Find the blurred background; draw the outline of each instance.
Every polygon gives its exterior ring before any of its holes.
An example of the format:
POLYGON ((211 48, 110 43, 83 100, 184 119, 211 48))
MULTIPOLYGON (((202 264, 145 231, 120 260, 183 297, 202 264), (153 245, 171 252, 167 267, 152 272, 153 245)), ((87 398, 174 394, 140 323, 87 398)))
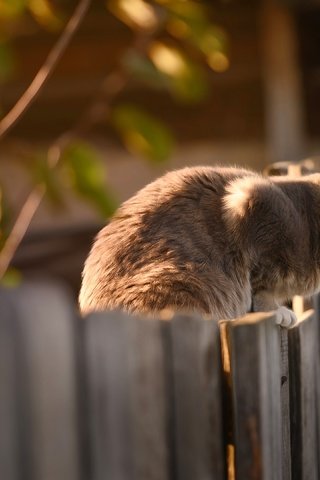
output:
POLYGON ((231 0, 175 1, 113 0, 109 2, 94 0, 0 0, 0 156, 1 230, 0 273, 3 284, 12 285, 29 276, 53 277, 66 281, 76 296, 79 286, 82 266, 95 234, 122 201, 167 170, 192 165, 238 165, 261 171, 272 162, 300 160, 317 156, 320 146, 320 0, 231 0))

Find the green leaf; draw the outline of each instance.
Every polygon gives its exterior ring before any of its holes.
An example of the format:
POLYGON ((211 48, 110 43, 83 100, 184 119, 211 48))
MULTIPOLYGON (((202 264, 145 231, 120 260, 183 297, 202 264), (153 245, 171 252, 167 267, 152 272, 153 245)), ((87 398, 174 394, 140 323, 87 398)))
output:
POLYGON ((202 100, 206 98, 209 89, 207 79, 204 71, 202 67, 189 59, 180 49, 159 41, 155 41, 150 45, 149 56, 154 64, 167 78, 169 82, 169 88, 175 98, 187 103, 194 103, 202 100))
POLYGON ((49 30, 55 31, 60 29, 63 24, 63 20, 61 16, 54 8, 52 3, 47 0, 27 0, 27 5, 29 10, 31 14, 35 19, 38 23, 49 30))
POLYGON ((5 216, 4 205, 3 192, 1 189, 0 194, 0 250, 2 249, 6 236, 6 227, 5 220, 6 220, 5 216))
POLYGON ((125 144, 129 151, 142 156, 155 163, 161 163, 169 158, 172 151, 174 142, 171 132, 157 119, 143 111, 132 105, 124 104, 116 107, 113 112, 112 119, 114 125, 120 134, 125 144))
POLYGON ((0 283, 1 286, 9 288, 15 288, 19 286, 21 284, 22 280, 22 276, 21 272, 16 269, 12 268, 9 268, 4 275, 1 280, 0 283))
POLYGON ((25 8, 26 0, 0 0, 0 18, 8 19, 13 18, 17 16, 22 14, 25 8))
POLYGON ((4 43, 0 43, 0 81, 4 81, 8 79, 9 79, 13 72, 15 63, 14 60, 14 56, 12 51, 8 44, 4 43))
POLYGON ((149 3, 143 0, 109 0, 107 3, 108 8, 114 15, 131 28, 135 30, 150 31, 154 31, 157 27, 161 19, 159 18, 157 10, 149 3))
POLYGON ((207 55, 211 54, 213 52, 217 51, 226 53, 228 46, 228 42, 226 33, 220 28, 212 25, 207 28, 208 29, 203 30, 201 34, 194 38, 193 40, 203 53, 207 55))
POLYGON ((228 48, 228 38, 225 31, 221 28, 210 22, 206 9, 202 5, 192 2, 169 2, 167 7, 169 17, 167 23, 167 29, 172 36, 186 40, 198 50, 205 55, 207 62, 212 69, 218 72, 223 72, 229 67, 228 48))
POLYGON ((61 180, 58 173, 57 169, 53 169, 48 166, 47 160, 44 155, 39 154, 32 159, 32 163, 26 164, 26 169, 30 168, 30 172, 34 183, 37 184, 44 184, 46 188, 46 199, 50 201, 51 205, 56 208, 61 209, 65 206, 65 202, 63 194, 63 188, 61 180))
POLYGON ((207 98, 209 90, 209 88, 206 76, 202 68, 195 64, 190 62, 188 65, 188 69, 185 74, 173 79, 171 88, 174 96, 178 99, 186 103, 196 103, 201 101, 207 98))
POLYGON ((228 69, 229 65, 228 50, 228 39, 224 31, 221 29, 212 25, 201 32, 201 34, 193 36, 191 40, 199 49, 206 57, 208 65, 216 72, 223 72, 228 69))
POLYGON ((62 160, 73 188, 80 196, 88 201, 95 206, 100 214, 104 217, 110 217, 114 212, 117 206, 114 196, 108 189, 104 179, 105 174, 102 163, 96 151, 91 147, 84 143, 77 142, 67 147, 63 154, 62 160))
POLYGON ((170 1, 165 6, 168 12, 168 17, 167 28, 172 35, 181 38, 187 38, 191 36, 200 34, 209 24, 207 9, 199 3, 188 1, 183 2, 179 1, 170 1))
POLYGON ((12 208, 8 201, 8 196, 4 190, 4 186, 1 186, 0 195, 0 250, 2 247, 5 239, 9 233, 12 226, 12 222, 13 212, 12 208))
POLYGON ((139 80, 144 82, 153 87, 158 88, 168 87, 168 81, 167 77, 160 72, 150 60, 143 55, 136 51, 132 49, 123 57, 122 62, 125 69, 132 75, 139 80))
POLYGON ((127 70, 140 80, 156 88, 160 88, 168 90, 176 99, 186 103, 194 103, 202 100, 207 97, 208 90, 208 86, 205 73, 201 66, 192 61, 184 55, 181 51, 160 42, 155 42, 151 45, 149 53, 151 60, 134 51, 130 52, 124 59, 124 65, 127 70))

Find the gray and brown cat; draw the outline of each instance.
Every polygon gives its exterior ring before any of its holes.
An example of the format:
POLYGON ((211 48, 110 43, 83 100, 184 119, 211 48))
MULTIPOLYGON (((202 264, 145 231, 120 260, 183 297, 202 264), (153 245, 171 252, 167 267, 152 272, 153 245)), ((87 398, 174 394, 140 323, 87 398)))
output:
POLYGON ((121 206, 110 223, 99 232, 85 264, 79 302, 83 313, 95 310, 121 308, 131 313, 155 315, 164 310, 200 313, 218 319, 231 319, 251 311, 277 310, 279 323, 285 326, 292 325, 296 319, 294 313, 280 305, 295 294, 310 295, 320 288, 320 173, 300 178, 280 177, 265 178, 248 170, 233 168, 195 167, 170 172, 148 185, 121 206))

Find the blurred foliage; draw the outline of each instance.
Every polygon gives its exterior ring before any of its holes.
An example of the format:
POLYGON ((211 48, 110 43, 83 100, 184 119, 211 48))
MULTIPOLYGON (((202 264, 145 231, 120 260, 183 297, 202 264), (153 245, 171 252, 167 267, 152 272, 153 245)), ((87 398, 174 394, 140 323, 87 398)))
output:
POLYGON ((38 154, 35 153, 31 159, 31 164, 28 169, 28 173, 30 174, 34 184, 44 184, 46 188, 46 198, 55 209, 60 209, 65 207, 66 203, 64 199, 62 188, 63 184, 59 176, 56 168, 54 169, 50 168, 47 161, 46 155, 42 153, 38 154))
MULTIPOLYGON (((224 72, 229 66, 227 34, 211 21, 209 9, 204 2, 188 0, 109 0, 105 5, 107 10, 116 17, 132 31, 132 43, 119 61, 119 68, 127 78, 127 84, 140 82, 149 88, 167 91, 175 101, 190 104, 205 101, 210 91, 208 77, 210 69, 216 72, 224 72)), ((66 187, 92 204, 103 217, 109 217, 114 211, 116 204, 114 196, 110 191, 105 180, 105 166, 95 150, 91 146, 81 142, 71 144, 63 151, 58 167, 52 168, 48 163, 46 154, 34 152, 28 160, 22 159, 34 185, 45 184, 48 198, 53 205, 60 208, 66 205, 63 191, 66 187)), ((15 37, 21 35, 23 22, 32 22, 33 27, 42 28, 60 35, 72 8, 76 7, 77 1, 47 0, 0 0, 0 84, 10 80, 14 74, 15 60, 13 45, 15 37)), ((153 164, 164 162, 170 157, 174 147, 174 138, 168 127, 137 105, 122 104, 117 98, 113 98, 108 106, 111 113, 106 121, 111 124, 129 151, 145 158, 153 164)))
MULTIPOLYGON (((24 15, 31 15, 34 19, 40 25, 51 30, 55 30, 62 27, 63 23, 63 19, 62 12, 57 9, 54 2, 50 2, 49 0, 0 0, 0 25, 4 25, 5 21, 7 28, 2 30, 2 36, 11 29, 7 27, 12 27, 24 15)), ((17 34, 19 34, 18 30, 17 34)))
POLYGON ((9 268, 1 279, 0 281, 0 285, 3 287, 10 288, 15 288, 19 286, 21 284, 22 280, 22 273, 16 269, 12 268, 9 268))
MULTIPOLYGON (((6 193, 4 189, 2 188, 0 192, 0 248, 1 248, 7 235, 10 230, 11 221, 12 213, 11 208, 8 202, 6 193)), ((0 183, 2 183, 1 180, 0 178, 0 183)))
POLYGON ((194 62, 189 58, 179 49, 163 42, 156 41, 151 43, 148 54, 151 60, 158 72, 166 77, 167 81, 166 83, 169 90, 176 99, 188 103, 192 103, 204 100, 207 96, 209 90, 206 77, 202 67, 198 64, 194 62))
POLYGON ((14 70, 14 55, 11 48, 7 43, 3 42, 1 43, 0 44, 0 82, 9 79, 12 74, 14 70))
POLYGON ((25 19, 33 20, 37 25, 50 31, 59 32, 63 25, 64 21, 64 16, 61 10, 56 7, 54 3, 47 0, 0 0, 0 83, 10 80, 13 75, 15 70, 16 62, 14 51, 10 43, 24 31, 25 19))
POLYGON ((75 192, 83 198, 95 206, 97 210, 104 217, 109 217, 114 213, 116 206, 116 202, 113 194, 107 187, 104 179, 105 175, 102 161, 95 150, 87 144, 80 142, 69 145, 64 152, 61 164, 65 172, 65 176, 69 181, 75 192))
POLYGON ((171 132, 157 119, 146 113, 135 106, 131 105, 119 105, 114 109, 112 119, 115 127, 119 132, 123 140, 129 151, 142 156, 156 163, 160 163, 166 160, 171 155, 173 144, 173 138, 171 132))

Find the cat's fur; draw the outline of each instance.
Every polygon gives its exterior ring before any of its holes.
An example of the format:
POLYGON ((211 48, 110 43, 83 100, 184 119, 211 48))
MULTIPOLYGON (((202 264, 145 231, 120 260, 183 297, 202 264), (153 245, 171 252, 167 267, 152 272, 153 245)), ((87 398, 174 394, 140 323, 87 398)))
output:
MULTIPOLYGON (((281 303, 295 294, 311 294, 320 288, 320 173, 296 179, 285 177, 265 178, 248 170, 231 168, 194 167, 171 172, 148 185, 121 206, 110 223, 98 234, 85 265, 79 305, 84 313, 94 310, 121 308, 133 313, 156 314, 164 309, 207 314, 217 319, 238 317, 251 310, 275 310, 281 303)), ((279 322, 286 325, 294 322, 294 315, 283 308, 279 322)))

